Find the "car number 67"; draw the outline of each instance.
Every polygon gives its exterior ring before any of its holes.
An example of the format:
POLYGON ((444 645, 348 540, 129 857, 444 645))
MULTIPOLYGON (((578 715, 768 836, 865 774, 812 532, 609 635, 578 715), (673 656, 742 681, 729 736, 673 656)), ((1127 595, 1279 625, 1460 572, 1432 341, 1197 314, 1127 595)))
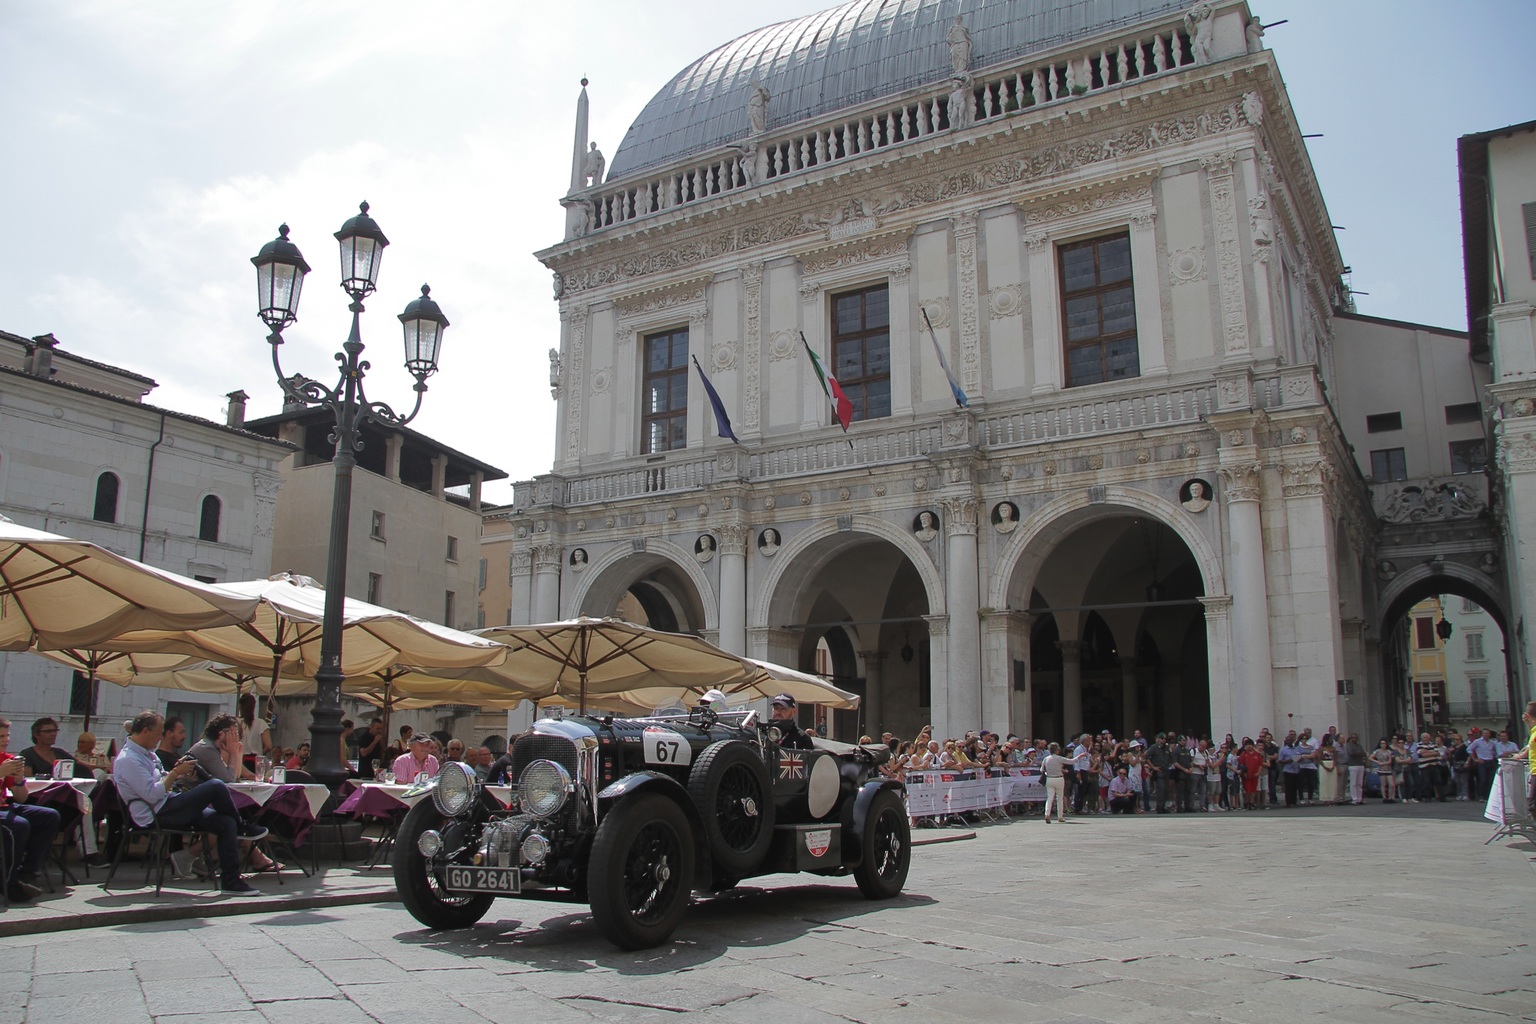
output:
POLYGON ((682 735, 673 731, 659 728, 647 728, 644 734, 643 744, 645 761, 652 764, 677 766, 691 763, 692 750, 690 745, 682 735))

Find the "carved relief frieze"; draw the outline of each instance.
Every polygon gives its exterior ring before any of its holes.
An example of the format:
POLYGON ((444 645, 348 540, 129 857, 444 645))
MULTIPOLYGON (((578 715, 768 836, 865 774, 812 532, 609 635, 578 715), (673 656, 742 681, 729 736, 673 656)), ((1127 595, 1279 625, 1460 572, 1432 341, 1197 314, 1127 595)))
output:
POLYGON ((605 394, 609 389, 612 373, 612 366, 606 366, 595 369, 592 375, 591 392, 594 396, 605 394))
POLYGON ((734 369, 738 363, 738 353, 737 344, 732 341, 716 342, 711 348, 710 355, 710 363, 714 371, 726 371, 734 369))
POLYGON ((1452 481, 1441 483, 1430 478, 1422 483, 1408 484, 1393 488, 1388 492, 1378 513, 1382 520, 1395 524, 1477 517, 1485 513, 1488 507, 1485 501, 1471 490, 1452 481))
POLYGON ((745 304, 745 331, 743 340, 745 372, 744 388, 745 394, 741 418, 742 430, 756 432, 760 423, 762 347, 761 302, 764 267, 759 261, 742 266, 745 304))
POLYGON ((908 246, 908 232, 883 236, 858 244, 850 244, 804 255, 800 259, 803 277, 810 278, 850 268, 863 266, 887 260, 907 262, 908 246))
POLYGON ((1324 489, 1324 471, 1322 462, 1304 462, 1306 463, 1287 464, 1282 467, 1282 493, 1286 499, 1322 496, 1324 489))
POLYGON ((691 318, 701 315, 707 315, 707 280, 694 280, 642 295, 618 300, 615 304, 615 314, 619 320, 631 320, 662 311, 676 311, 684 318, 691 318))
POLYGON ((961 346, 961 360, 960 377, 962 388, 973 394, 979 392, 980 344, 977 247, 977 214, 973 209, 956 215, 954 219, 954 230, 959 298, 959 330, 961 346))
MULTIPOLYGON (((1127 127, 1095 137, 1084 138, 979 163, 970 168, 913 179, 877 192, 877 198, 859 210, 878 222, 896 212, 1046 181, 1125 157, 1196 142, 1244 128, 1238 101, 1127 127)), ((828 230, 818 214, 787 214, 757 223, 745 223, 669 247, 656 246, 604 262, 577 266, 575 258, 556 257, 566 300, 585 291, 658 274, 683 271, 729 255, 828 230)))
POLYGON ((568 334, 568 343, 566 351, 572 381, 579 382, 570 391, 567 401, 567 419, 566 458, 573 462, 578 461, 581 455, 583 414, 580 382, 584 376, 584 354, 588 316, 586 308, 567 312, 568 334))
POLYGON ((1239 242, 1233 169, 1234 155, 1229 153, 1215 155, 1202 161, 1206 169, 1216 244, 1217 277, 1225 352, 1230 355, 1249 351, 1249 343, 1246 304, 1244 296, 1242 257, 1239 242))
POLYGON ((1136 184, 1069 200, 1040 208, 1025 207, 1024 218, 1026 226, 1033 228, 1088 214, 1139 203, 1151 203, 1153 196, 1151 184, 1136 184))

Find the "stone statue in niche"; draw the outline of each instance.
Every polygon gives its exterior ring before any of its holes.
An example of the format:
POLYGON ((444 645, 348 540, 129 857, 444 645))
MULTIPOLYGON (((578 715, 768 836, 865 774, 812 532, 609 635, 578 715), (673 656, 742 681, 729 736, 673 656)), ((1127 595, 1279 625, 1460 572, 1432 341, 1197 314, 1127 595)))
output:
POLYGON ((975 97, 968 79, 957 79, 949 96, 948 108, 949 128, 953 130, 960 130, 969 127, 973 121, 973 109, 975 97))
POLYGON ((946 39, 955 76, 963 78, 968 75, 972 52, 972 41, 970 31, 963 25, 963 16, 957 15, 947 32, 946 39))
POLYGON ((708 534, 698 536, 695 546, 695 557, 701 563, 706 563, 712 560, 715 554, 716 547, 714 538, 708 534))
POLYGON ((938 530, 938 520, 935 513, 926 510, 919 513, 914 524, 914 534, 920 541, 929 542, 937 536, 938 530))
POLYGON ((552 398, 558 398, 562 380, 562 363, 559 350, 551 347, 548 351, 550 365, 549 382, 552 398))
POLYGON ((602 183, 606 166, 606 159, 598 148, 596 142, 591 142, 589 151, 585 156, 583 164, 583 176, 587 181, 588 187, 594 187, 602 183))
POLYGON ((758 545, 760 553, 766 557, 772 557, 778 550, 780 546, 780 533, 774 528, 770 527, 763 530, 759 536, 758 545))
POLYGON ((1262 38, 1264 30, 1261 20, 1256 16, 1251 16, 1245 28, 1246 51, 1250 54, 1258 53, 1264 49, 1262 38))
POLYGON ((1208 64, 1211 58, 1214 30, 1213 12, 1209 3, 1202 0, 1185 13, 1185 23, 1191 38, 1191 47, 1196 65, 1208 64))
POLYGON ((748 111, 752 134, 758 135, 763 134, 766 130, 768 104, 770 97, 768 90, 755 78, 749 83, 748 111))
POLYGON ((1199 479, 1192 479, 1185 484, 1181 491, 1180 498, 1181 506, 1190 512, 1198 514, 1204 511, 1210 504, 1210 486, 1206 481, 1199 479))
POLYGON ((576 548, 571 553, 569 561, 573 572, 578 573, 584 571, 588 564, 588 559, 587 552, 582 548, 576 548))
POLYGON ((998 503, 993 509, 992 520, 994 526, 998 533, 1006 535, 1014 531, 1018 525, 1019 515, 1017 506, 1009 500, 998 503))
POLYGON ((1271 245, 1273 240, 1272 221, 1268 206, 1266 193, 1260 192, 1248 200, 1252 241, 1257 245, 1271 245))

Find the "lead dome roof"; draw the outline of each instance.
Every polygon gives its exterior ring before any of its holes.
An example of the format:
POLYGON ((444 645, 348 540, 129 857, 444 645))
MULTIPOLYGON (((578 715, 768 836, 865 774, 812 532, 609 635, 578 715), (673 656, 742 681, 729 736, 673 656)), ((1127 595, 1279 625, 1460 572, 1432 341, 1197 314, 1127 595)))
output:
POLYGON ((971 69, 982 68, 1122 26, 1183 10, 1192 0, 854 0, 838 7, 750 32, 717 48, 686 67, 653 97, 627 132, 610 165, 611 178, 714 149, 748 135, 748 85, 755 77, 769 91, 768 134, 779 128, 953 75, 946 38, 949 25, 961 14, 972 38, 971 69))

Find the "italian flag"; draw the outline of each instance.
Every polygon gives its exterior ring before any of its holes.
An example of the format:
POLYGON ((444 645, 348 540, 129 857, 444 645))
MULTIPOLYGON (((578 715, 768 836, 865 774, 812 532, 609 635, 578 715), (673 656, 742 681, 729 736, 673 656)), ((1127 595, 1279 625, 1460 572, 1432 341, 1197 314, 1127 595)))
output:
POLYGON ((846 395, 835 377, 826 372, 819 358, 811 348, 801 331, 802 342, 808 355, 819 382, 831 405, 835 416, 846 434, 851 420, 853 408, 851 401, 846 395))

